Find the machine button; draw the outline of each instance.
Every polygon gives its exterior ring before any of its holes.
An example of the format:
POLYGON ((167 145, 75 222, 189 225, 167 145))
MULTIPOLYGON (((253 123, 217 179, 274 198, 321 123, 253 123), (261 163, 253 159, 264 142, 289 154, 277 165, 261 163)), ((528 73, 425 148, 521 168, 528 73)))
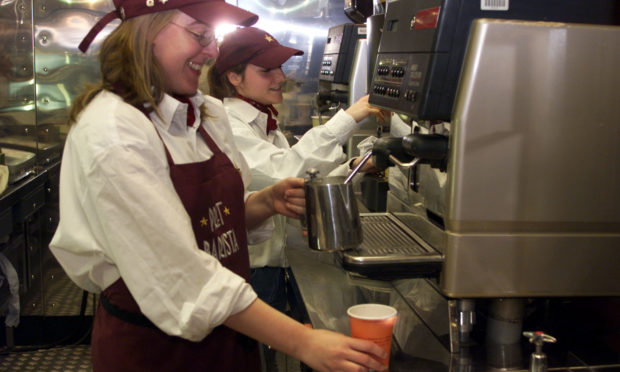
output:
POLYGON ((400 92, 398 88, 389 88, 388 93, 388 95, 392 97, 396 97, 396 98, 400 96, 400 92))
POLYGON ((388 75, 390 72, 390 68, 387 66, 380 66, 377 71, 379 75, 388 75))
POLYGON ((412 90, 407 90, 404 95, 404 98, 412 102, 415 102, 417 99, 417 92, 412 90))
POLYGON ((375 85, 373 88, 373 92, 377 94, 384 95, 385 95, 387 87, 379 85, 375 85))
POLYGON ((392 70, 391 75, 394 77, 403 77, 404 75, 404 69, 401 67, 396 67, 392 70))

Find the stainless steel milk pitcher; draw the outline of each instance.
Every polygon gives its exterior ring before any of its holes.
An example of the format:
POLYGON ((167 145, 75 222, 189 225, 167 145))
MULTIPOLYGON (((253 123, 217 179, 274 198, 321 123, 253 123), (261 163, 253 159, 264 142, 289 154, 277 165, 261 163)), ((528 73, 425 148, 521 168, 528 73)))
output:
POLYGON ((316 169, 312 168, 307 171, 308 177, 305 182, 306 212, 305 216, 308 232, 309 245, 313 250, 328 251, 346 250, 358 247, 362 242, 362 229, 356 200, 351 183, 344 183, 345 177, 320 177, 316 169))

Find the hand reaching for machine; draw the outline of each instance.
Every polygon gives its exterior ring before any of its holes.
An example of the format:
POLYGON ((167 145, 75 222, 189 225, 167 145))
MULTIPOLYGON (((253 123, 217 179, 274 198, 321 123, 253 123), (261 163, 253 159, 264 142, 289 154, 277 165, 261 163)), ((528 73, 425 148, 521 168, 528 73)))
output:
POLYGON ((369 96, 367 95, 361 98, 349 107, 346 112, 353 117, 356 122, 360 122, 361 121, 370 115, 376 116, 381 123, 385 123, 386 119, 390 117, 390 113, 387 111, 371 105, 369 102, 369 96))

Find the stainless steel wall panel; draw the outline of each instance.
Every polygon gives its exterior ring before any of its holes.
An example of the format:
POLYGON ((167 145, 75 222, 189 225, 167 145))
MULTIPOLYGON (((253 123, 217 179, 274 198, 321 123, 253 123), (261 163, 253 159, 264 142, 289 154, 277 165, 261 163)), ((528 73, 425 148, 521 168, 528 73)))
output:
POLYGON ((50 0, 34 0, 34 53, 35 79, 37 86, 36 112, 38 125, 61 125, 67 121, 69 109, 73 101, 83 90, 86 84, 91 83, 99 79, 100 75, 96 52, 105 36, 117 25, 118 21, 114 22, 106 27, 93 43, 86 54, 81 53, 77 47, 83 37, 97 20, 112 9, 107 1, 86 2, 88 1, 69 2, 50 0))
POLYGON ((54 169, 56 176, 50 179, 49 192, 35 201, 28 195, 12 203, 14 229, 8 244, 18 246, 23 259, 18 269, 20 273, 22 314, 42 316, 57 315, 76 315, 79 311, 80 290, 69 279, 49 252, 47 245, 58 221, 58 207, 57 178, 58 164, 65 136, 69 128, 67 121, 71 104, 87 85, 99 79, 98 51, 101 41, 118 25, 119 21, 112 22, 99 35, 85 55, 76 48, 92 26, 106 13, 112 9, 111 2, 106 0, 85 1, 27 0, 3 0, 0 5, 0 147, 10 171, 21 171, 9 180, 11 189, 23 189, 33 174, 38 177, 54 169), (59 314, 58 301, 48 300, 58 296, 60 289, 69 295, 63 305, 78 303, 59 314), (27 163, 16 155, 18 151, 33 160, 27 163), (46 205, 40 210, 43 201, 46 205))
POLYGON ((0 125, 6 124, 15 125, 34 125, 35 121, 34 109, 35 91, 33 65, 32 14, 31 2, 23 0, 14 0, 0 2, 0 47, 2 51, 0 55, 0 125))

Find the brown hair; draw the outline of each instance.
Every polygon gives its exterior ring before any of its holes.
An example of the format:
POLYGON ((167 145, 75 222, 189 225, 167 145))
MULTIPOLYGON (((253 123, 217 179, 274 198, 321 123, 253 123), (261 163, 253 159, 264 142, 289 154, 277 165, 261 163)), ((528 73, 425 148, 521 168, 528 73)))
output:
MULTIPOLYGON (((124 101, 131 105, 138 107, 148 114, 154 111, 159 115, 157 106, 163 98, 165 91, 163 72, 153 53, 153 40, 160 31, 171 22, 172 18, 180 11, 171 10, 148 14, 123 21, 103 42, 99 55, 100 69, 103 78, 98 84, 91 86, 74 101, 69 118, 69 124, 75 124, 78 115, 84 108, 97 94, 103 90, 111 91, 121 96, 124 101)), ((203 104, 200 109, 202 114, 206 114, 203 104)))
POLYGON ((229 69, 222 74, 218 74, 214 64, 208 69, 208 76, 209 94, 221 100, 227 97, 233 97, 236 93, 236 89, 230 82, 227 77, 227 72, 233 72, 240 75, 244 80, 244 74, 247 63, 241 63, 229 69))

